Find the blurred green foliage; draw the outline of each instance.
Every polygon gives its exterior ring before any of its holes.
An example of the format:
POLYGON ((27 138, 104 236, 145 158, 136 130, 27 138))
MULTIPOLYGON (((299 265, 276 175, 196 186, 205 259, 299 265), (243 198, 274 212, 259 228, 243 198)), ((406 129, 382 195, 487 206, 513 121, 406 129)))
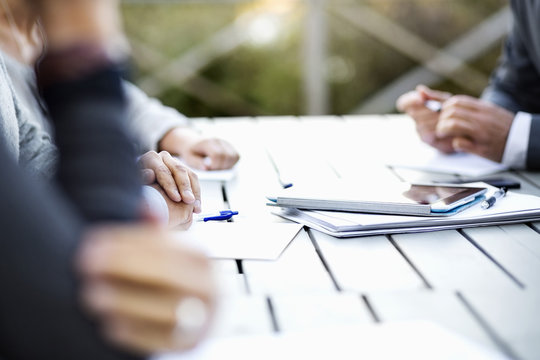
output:
MULTIPOLYGON (((505 0, 327 0, 328 11, 328 80, 331 92, 331 114, 348 114, 371 94, 417 65, 414 61, 359 30, 332 14, 331 7, 358 4, 367 5, 434 45, 441 47, 463 34, 487 17, 507 4, 505 0)), ((302 0, 289 0, 292 5, 280 32, 272 42, 256 45, 248 41, 233 51, 212 61, 199 75, 204 81, 191 80, 173 87, 167 87, 157 95, 167 104, 177 108, 188 116, 275 115, 289 115, 302 114, 304 109, 302 54, 305 9, 302 0), (212 102, 214 94, 204 87, 205 82, 217 94, 225 94, 222 102, 212 102), (227 95, 237 100, 235 104, 227 105, 227 95)), ((123 4, 125 26, 129 37, 133 41, 136 67, 135 82, 152 74, 153 69, 158 68, 189 51, 238 19, 242 14, 268 6, 269 1, 284 2, 288 0, 264 0, 248 3, 211 3, 123 4), (141 55, 140 47, 151 54, 141 55)), ((488 76, 495 65, 501 49, 499 45, 476 59, 471 65, 488 76)), ((450 82, 445 80, 438 88, 458 93, 469 93, 450 82)))

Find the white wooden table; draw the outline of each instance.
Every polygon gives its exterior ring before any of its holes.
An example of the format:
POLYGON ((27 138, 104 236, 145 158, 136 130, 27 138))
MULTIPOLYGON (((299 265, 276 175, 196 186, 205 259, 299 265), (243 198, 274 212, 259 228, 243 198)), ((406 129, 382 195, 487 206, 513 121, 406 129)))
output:
MULTIPOLYGON (((421 319, 433 321, 488 347, 502 352, 510 357, 522 359, 540 359, 540 222, 418 234, 407 234, 346 239, 336 239, 308 229, 302 230, 277 261, 215 261, 222 294, 222 312, 213 336, 247 335, 310 329, 332 326, 421 319)), ((380 155, 400 150, 400 138, 415 139, 413 124, 409 119, 399 116, 359 116, 305 118, 287 117, 255 118, 194 119, 194 125, 208 133, 229 139, 238 148, 242 157, 237 178, 230 183, 203 182, 203 207, 207 210, 231 207, 243 214, 234 221, 249 221, 254 218, 275 222, 285 221, 273 215, 265 205, 265 195, 280 188, 270 155, 284 177, 296 184, 317 177, 337 178, 396 177, 409 181, 449 179, 453 176, 391 169, 379 162, 380 155)), ((540 174, 525 172, 509 172, 502 175, 519 179, 522 185, 521 192, 540 195, 540 174)))

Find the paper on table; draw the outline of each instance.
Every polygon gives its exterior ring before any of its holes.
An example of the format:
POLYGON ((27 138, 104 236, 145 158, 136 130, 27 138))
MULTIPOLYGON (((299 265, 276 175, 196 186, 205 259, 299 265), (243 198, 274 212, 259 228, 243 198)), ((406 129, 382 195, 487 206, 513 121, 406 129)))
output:
POLYGON ((180 157, 176 157, 180 162, 191 169, 198 177, 199 181, 223 181, 225 182, 233 180, 236 176, 237 172, 237 164, 230 169, 222 170, 216 170, 208 171, 195 169, 186 164, 184 160, 180 157))
POLYGON ((233 180, 236 176, 237 170, 236 166, 231 169, 225 170, 218 170, 208 171, 198 170, 192 169, 198 177, 199 181, 223 181, 225 182, 233 180))
POLYGON ((506 166, 472 154, 460 153, 448 154, 444 154, 429 146, 423 143, 418 143, 397 154, 392 154, 392 157, 386 160, 386 163, 391 166, 426 171, 460 175, 472 177, 480 177, 509 169, 506 166))
POLYGON ((492 207, 485 210, 478 204, 461 213, 445 218, 435 218, 416 216, 379 215, 375 214, 342 212, 314 211, 302 211, 294 209, 281 209, 276 215, 304 224, 327 234, 338 237, 351 237, 381 234, 420 232, 488 225, 495 225, 507 223, 516 223, 540 220, 540 197, 529 195, 508 192, 506 197, 502 198, 492 207))
POLYGON ((204 360, 227 359, 245 360, 306 359, 406 359, 429 360, 435 359, 486 360, 500 360, 508 358, 493 350, 488 349, 444 328, 430 322, 419 322, 387 323, 379 325, 366 325, 334 327, 318 330, 265 335, 211 339, 194 350, 183 354, 156 357, 152 360, 204 360))
POLYGON ((205 251, 209 257, 219 259, 240 259, 263 260, 276 260, 300 230, 302 226, 297 224, 281 223, 262 223, 250 221, 243 221, 241 222, 197 222, 187 231, 174 231, 173 233, 177 238, 191 243, 205 251))

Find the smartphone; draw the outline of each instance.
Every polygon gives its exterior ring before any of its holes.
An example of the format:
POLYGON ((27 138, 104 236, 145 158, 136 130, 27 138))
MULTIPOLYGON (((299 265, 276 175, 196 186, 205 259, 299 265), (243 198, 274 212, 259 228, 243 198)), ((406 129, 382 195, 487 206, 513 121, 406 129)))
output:
POLYGON ((408 190, 403 193, 403 196, 419 204, 430 205, 432 212, 447 212, 473 201, 478 197, 483 195, 487 190, 486 188, 474 187, 448 186, 428 185, 412 184, 408 190))

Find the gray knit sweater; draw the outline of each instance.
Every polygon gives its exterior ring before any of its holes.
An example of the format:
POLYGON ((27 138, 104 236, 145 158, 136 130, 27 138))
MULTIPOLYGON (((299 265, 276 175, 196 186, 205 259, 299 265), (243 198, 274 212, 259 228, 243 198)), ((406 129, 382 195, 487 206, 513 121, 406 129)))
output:
MULTIPOLYGON (((0 51, 0 57, 4 57, 6 63, 2 62, 3 72, 9 74, 0 86, 12 94, 8 98, 12 99, 10 104, 0 103, 2 110, 6 115, 0 126, 0 131, 3 139, 7 142, 7 146, 19 163, 35 175, 50 178, 54 175, 58 159, 57 149, 54 144, 53 133, 48 117, 47 110, 40 97, 37 88, 34 69, 21 63, 0 51)), ((144 152, 157 149, 157 145, 161 138, 172 128, 189 124, 187 118, 175 110, 165 106, 155 99, 151 99, 133 84, 125 82, 124 86, 128 102, 128 113, 129 125, 139 143, 139 152, 144 152)), ((1 101, 5 101, 3 95, 1 101)))

